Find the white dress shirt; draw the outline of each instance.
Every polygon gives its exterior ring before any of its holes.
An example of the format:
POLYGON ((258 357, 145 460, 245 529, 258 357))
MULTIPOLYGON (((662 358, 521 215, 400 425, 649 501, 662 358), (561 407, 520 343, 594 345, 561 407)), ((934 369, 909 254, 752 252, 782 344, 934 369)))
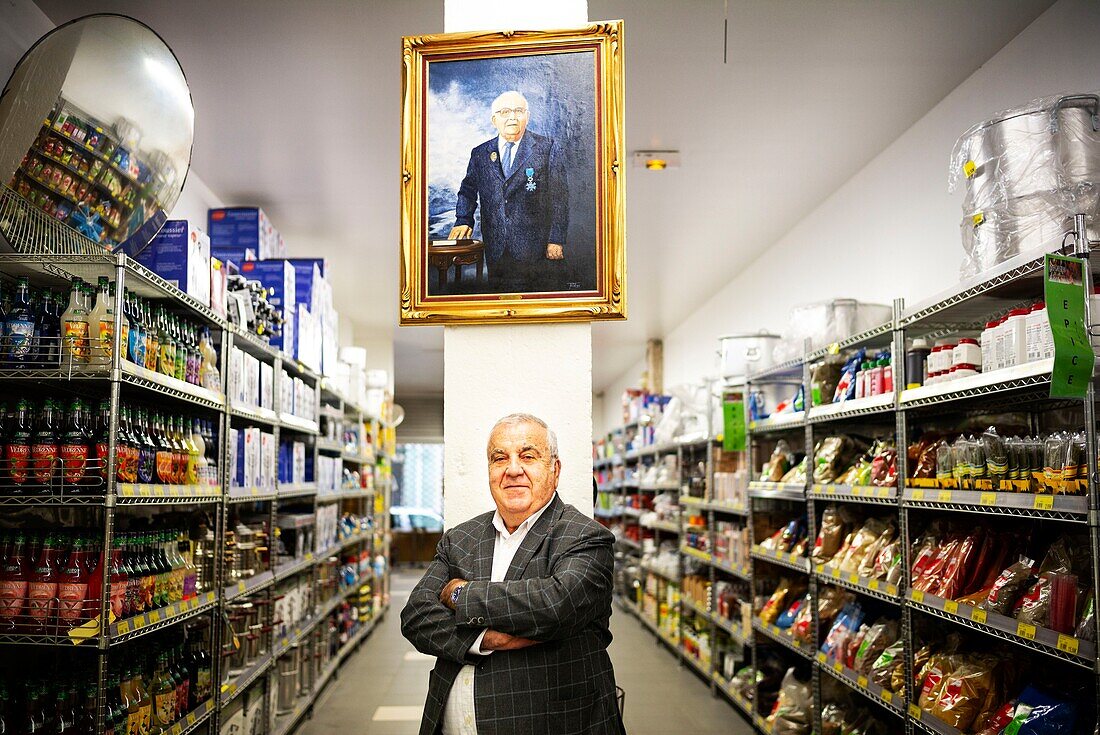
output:
MULTIPOLYGON (((506 170, 508 161, 508 142, 504 139, 503 135, 498 135, 498 153, 500 158, 502 170, 506 170)), ((522 140, 522 136, 515 141, 511 151, 511 159, 510 163, 514 165, 515 157, 518 153, 518 149, 522 140)))
MULTIPOLYGON (((443 735, 477 735, 474 692, 475 670, 474 665, 466 665, 461 670, 452 688, 444 709, 442 728, 443 735)), ((495 512, 492 521, 496 531, 492 568, 490 582, 502 582, 518 550, 530 529, 549 506, 552 499, 528 518, 514 532, 509 533, 499 511, 495 512)), ((468 651, 473 655, 490 655, 492 651, 482 651, 480 647, 487 630, 483 630, 468 651)))

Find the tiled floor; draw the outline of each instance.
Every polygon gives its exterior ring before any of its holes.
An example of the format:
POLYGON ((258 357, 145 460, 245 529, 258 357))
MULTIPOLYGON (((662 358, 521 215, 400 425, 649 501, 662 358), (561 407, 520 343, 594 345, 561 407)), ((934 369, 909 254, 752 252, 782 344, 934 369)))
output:
MULTIPOLYGON (((415 652, 400 635, 399 614, 418 575, 407 573, 394 574, 392 606, 381 624, 348 661, 323 694, 311 718, 299 728, 299 735, 346 735, 353 732, 369 735, 414 735, 418 732, 420 713, 433 660, 415 652)), ((610 649, 618 683, 626 691, 625 718, 628 735, 668 735, 673 732, 695 735, 749 735, 753 730, 724 698, 712 696, 705 684, 687 668, 680 668, 674 656, 633 618, 616 606, 611 623, 615 639, 610 649)))

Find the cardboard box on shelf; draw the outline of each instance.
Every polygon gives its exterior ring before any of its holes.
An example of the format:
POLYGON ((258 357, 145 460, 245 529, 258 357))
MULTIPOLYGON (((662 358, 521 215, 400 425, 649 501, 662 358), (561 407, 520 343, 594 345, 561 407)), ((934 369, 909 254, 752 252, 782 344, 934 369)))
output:
POLYGON ((297 342, 295 352, 296 359, 314 370, 321 371, 321 330, 319 321, 304 304, 298 303, 296 317, 297 321, 295 332, 297 342))
POLYGON ((294 357, 295 333, 295 277, 293 268, 286 260, 261 260, 242 263, 240 267, 242 275, 247 279, 260 281, 268 293, 268 300, 275 306, 284 322, 281 336, 270 339, 270 344, 290 356, 294 357))
POLYGON ((212 248, 239 263, 246 260, 248 251, 252 251, 252 257, 262 259, 281 257, 284 249, 280 242, 280 236, 263 210, 257 207, 232 207, 208 210, 208 230, 210 235, 212 248))
POLYGON ((138 261, 165 279, 205 305, 209 305, 211 298, 211 262, 210 239, 204 231, 187 220, 168 220, 146 248, 138 255, 138 261))

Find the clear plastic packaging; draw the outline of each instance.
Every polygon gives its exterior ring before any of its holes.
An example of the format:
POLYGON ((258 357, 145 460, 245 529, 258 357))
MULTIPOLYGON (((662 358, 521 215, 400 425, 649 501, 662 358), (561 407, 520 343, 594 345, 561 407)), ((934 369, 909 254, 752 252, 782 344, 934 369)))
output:
POLYGON ((853 335, 882 325, 892 319, 892 307, 888 305, 862 303, 853 299, 836 299, 831 301, 800 305, 792 308, 788 320, 788 326, 784 333, 784 338, 775 347, 774 356, 775 362, 780 363, 803 355, 804 340, 810 339, 810 349, 816 350, 853 335))

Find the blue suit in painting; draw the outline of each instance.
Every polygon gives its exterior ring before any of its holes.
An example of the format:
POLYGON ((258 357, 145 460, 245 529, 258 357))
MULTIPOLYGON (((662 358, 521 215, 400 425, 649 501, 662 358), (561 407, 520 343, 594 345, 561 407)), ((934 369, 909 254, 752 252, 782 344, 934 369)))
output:
POLYGON ((527 130, 515 150, 511 175, 505 177, 496 136, 473 149, 467 171, 458 192, 456 210, 456 225, 473 227, 475 210, 480 206, 481 233, 486 249, 486 257, 490 281, 497 291, 544 291, 561 289, 563 261, 547 259, 547 246, 551 243, 565 247, 569 221, 567 177, 561 147, 552 139, 527 130))

